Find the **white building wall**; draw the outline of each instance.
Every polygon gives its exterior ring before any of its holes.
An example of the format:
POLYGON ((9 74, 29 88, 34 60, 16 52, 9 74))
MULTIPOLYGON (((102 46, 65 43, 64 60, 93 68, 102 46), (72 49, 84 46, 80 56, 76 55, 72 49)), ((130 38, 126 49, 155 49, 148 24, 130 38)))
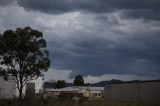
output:
POLYGON ((32 82, 30 83, 35 83, 35 93, 40 93, 41 89, 42 91, 43 80, 42 79, 44 78, 40 77, 38 79, 27 82, 29 83, 32 82))
POLYGON ((18 97, 18 91, 16 87, 16 84, 12 82, 6 81, 2 78, 4 77, 0 77, 0 98, 9 99, 16 97, 18 97))
MULTIPOLYGON (((11 82, 7 81, 5 81, 3 77, 0 77, 0 99, 5 99, 18 98, 19 96, 19 92, 17 86, 16 88, 16 83, 11 82)), ((41 77, 37 79, 30 82, 36 83, 35 84, 35 93, 39 93, 42 87, 42 78, 41 77)), ((25 97, 26 91, 26 86, 24 86, 23 89, 23 97, 25 97)))

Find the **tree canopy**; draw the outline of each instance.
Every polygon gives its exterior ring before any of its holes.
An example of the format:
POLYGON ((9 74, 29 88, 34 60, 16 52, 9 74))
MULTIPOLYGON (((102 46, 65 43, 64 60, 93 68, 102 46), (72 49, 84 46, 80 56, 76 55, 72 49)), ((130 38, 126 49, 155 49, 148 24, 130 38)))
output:
POLYGON ((19 91, 19 95, 22 100, 22 91, 27 81, 33 80, 37 78, 42 75, 44 71, 47 71, 50 65, 49 53, 47 49, 46 48, 46 42, 44 38, 43 40, 43 35, 40 31, 33 29, 29 27, 24 27, 26 28, 18 28, 14 31, 15 30, 8 30, 4 31, 4 33, 0 35, 0 75, 3 76, 4 76, 5 80, 11 81, 17 84, 17 87, 19 91))
POLYGON ((81 75, 77 75, 74 80, 74 86, 83 86, 84 84, 84 80, 82 76, 81 75))

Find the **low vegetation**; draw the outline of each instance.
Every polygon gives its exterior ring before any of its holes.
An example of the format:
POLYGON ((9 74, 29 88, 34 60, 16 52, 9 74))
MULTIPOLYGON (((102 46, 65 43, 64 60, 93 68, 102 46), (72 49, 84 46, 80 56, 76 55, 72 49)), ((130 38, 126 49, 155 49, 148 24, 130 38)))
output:
POLYGON ((79 102, 81 103, 72 101, 58 100, 54 99, 40 100, 24 100, 20 101, 16 99, 14 100, 0 100, 0 106, 160 106, 160 102, 110 102, 102 100, 87 101, 81 102, 79 102))

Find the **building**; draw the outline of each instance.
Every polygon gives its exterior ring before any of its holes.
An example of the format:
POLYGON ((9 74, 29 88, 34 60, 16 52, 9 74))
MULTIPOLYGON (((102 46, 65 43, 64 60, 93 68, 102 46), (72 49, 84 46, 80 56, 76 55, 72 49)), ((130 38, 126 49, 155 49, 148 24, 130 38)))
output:
POLYGON ((84 87, 78 86, 77 88, 81 89, 81 93, 82 92, 84 97, 89 97, 89 99, 95 99, 102 98, 104 93, 104 87, 84 87))
POLYGON ((29 85, 27 86, 31 89, 34 89, 36 94, 39 93, 43 92, 42 91, 43 82, 43 78, 41 77, 39 77, 35 80, 33 80, 26 82, 29 83, 25 85, 29 85))
MULTIPOLYGON (((19 93, 18 89, 16 85, 17 84, 9 81, 4 80, 4 78, 2 77, 0 77, 0 99, 8 99, 17 98, 19 97, 19 93)), ((24 86, 23 91, 23 96, 24 98, 26 94, 26 90, 33 89, 35 89, 34 93, 39 93, 41 89, 42 83, 42 78, 38 78, 38 79, 33 81, 27 82, 26 86, 24 86)), ((31 92, 30 93, 31 95, 31 92)))
POLYGON ((81 96, 91 99, 99 98, 103 97, 104 91, 104 87, 91 87, 77 86, 73 86, 71 87, 67 87, 60 89, 45 89, 44 94, 45 92, 45 98, 46 96, 49 97, 59 97, 63 95, 66 95, 64 96, 68 95, 69 97, 69 95, 81 97, 81 96))
MULTIPOLYGON (((8 99, 17 98, 19 95, 18 88, 17 90, 16 83, 11 82, 7 81, 5 81, 3 77, 0 77, 0 99, 8 99)), ((23 93, 23 97, 25 94, 25 88, 24 86, 23 93)))
POLYGON ((36 96, 35 95, 35 83, 31 82, 30 83, 26 83, 26 97, 29 98, 36 96))
POLYGON ((157 80, 153 81, 146 81, 132 82, 128 82, 117 84, 109 84, 105 86, 104 91, 104 95, 106 100, 121 101, 159 101, 160 99, 160 80, 157 80))

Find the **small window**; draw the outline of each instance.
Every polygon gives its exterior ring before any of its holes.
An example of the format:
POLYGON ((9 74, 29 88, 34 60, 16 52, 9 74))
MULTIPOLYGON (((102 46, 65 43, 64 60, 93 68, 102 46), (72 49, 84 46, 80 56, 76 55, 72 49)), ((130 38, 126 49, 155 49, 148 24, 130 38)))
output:
POLYGON ((97 96, 97 93, 95 93, 95 96, 97 96))

